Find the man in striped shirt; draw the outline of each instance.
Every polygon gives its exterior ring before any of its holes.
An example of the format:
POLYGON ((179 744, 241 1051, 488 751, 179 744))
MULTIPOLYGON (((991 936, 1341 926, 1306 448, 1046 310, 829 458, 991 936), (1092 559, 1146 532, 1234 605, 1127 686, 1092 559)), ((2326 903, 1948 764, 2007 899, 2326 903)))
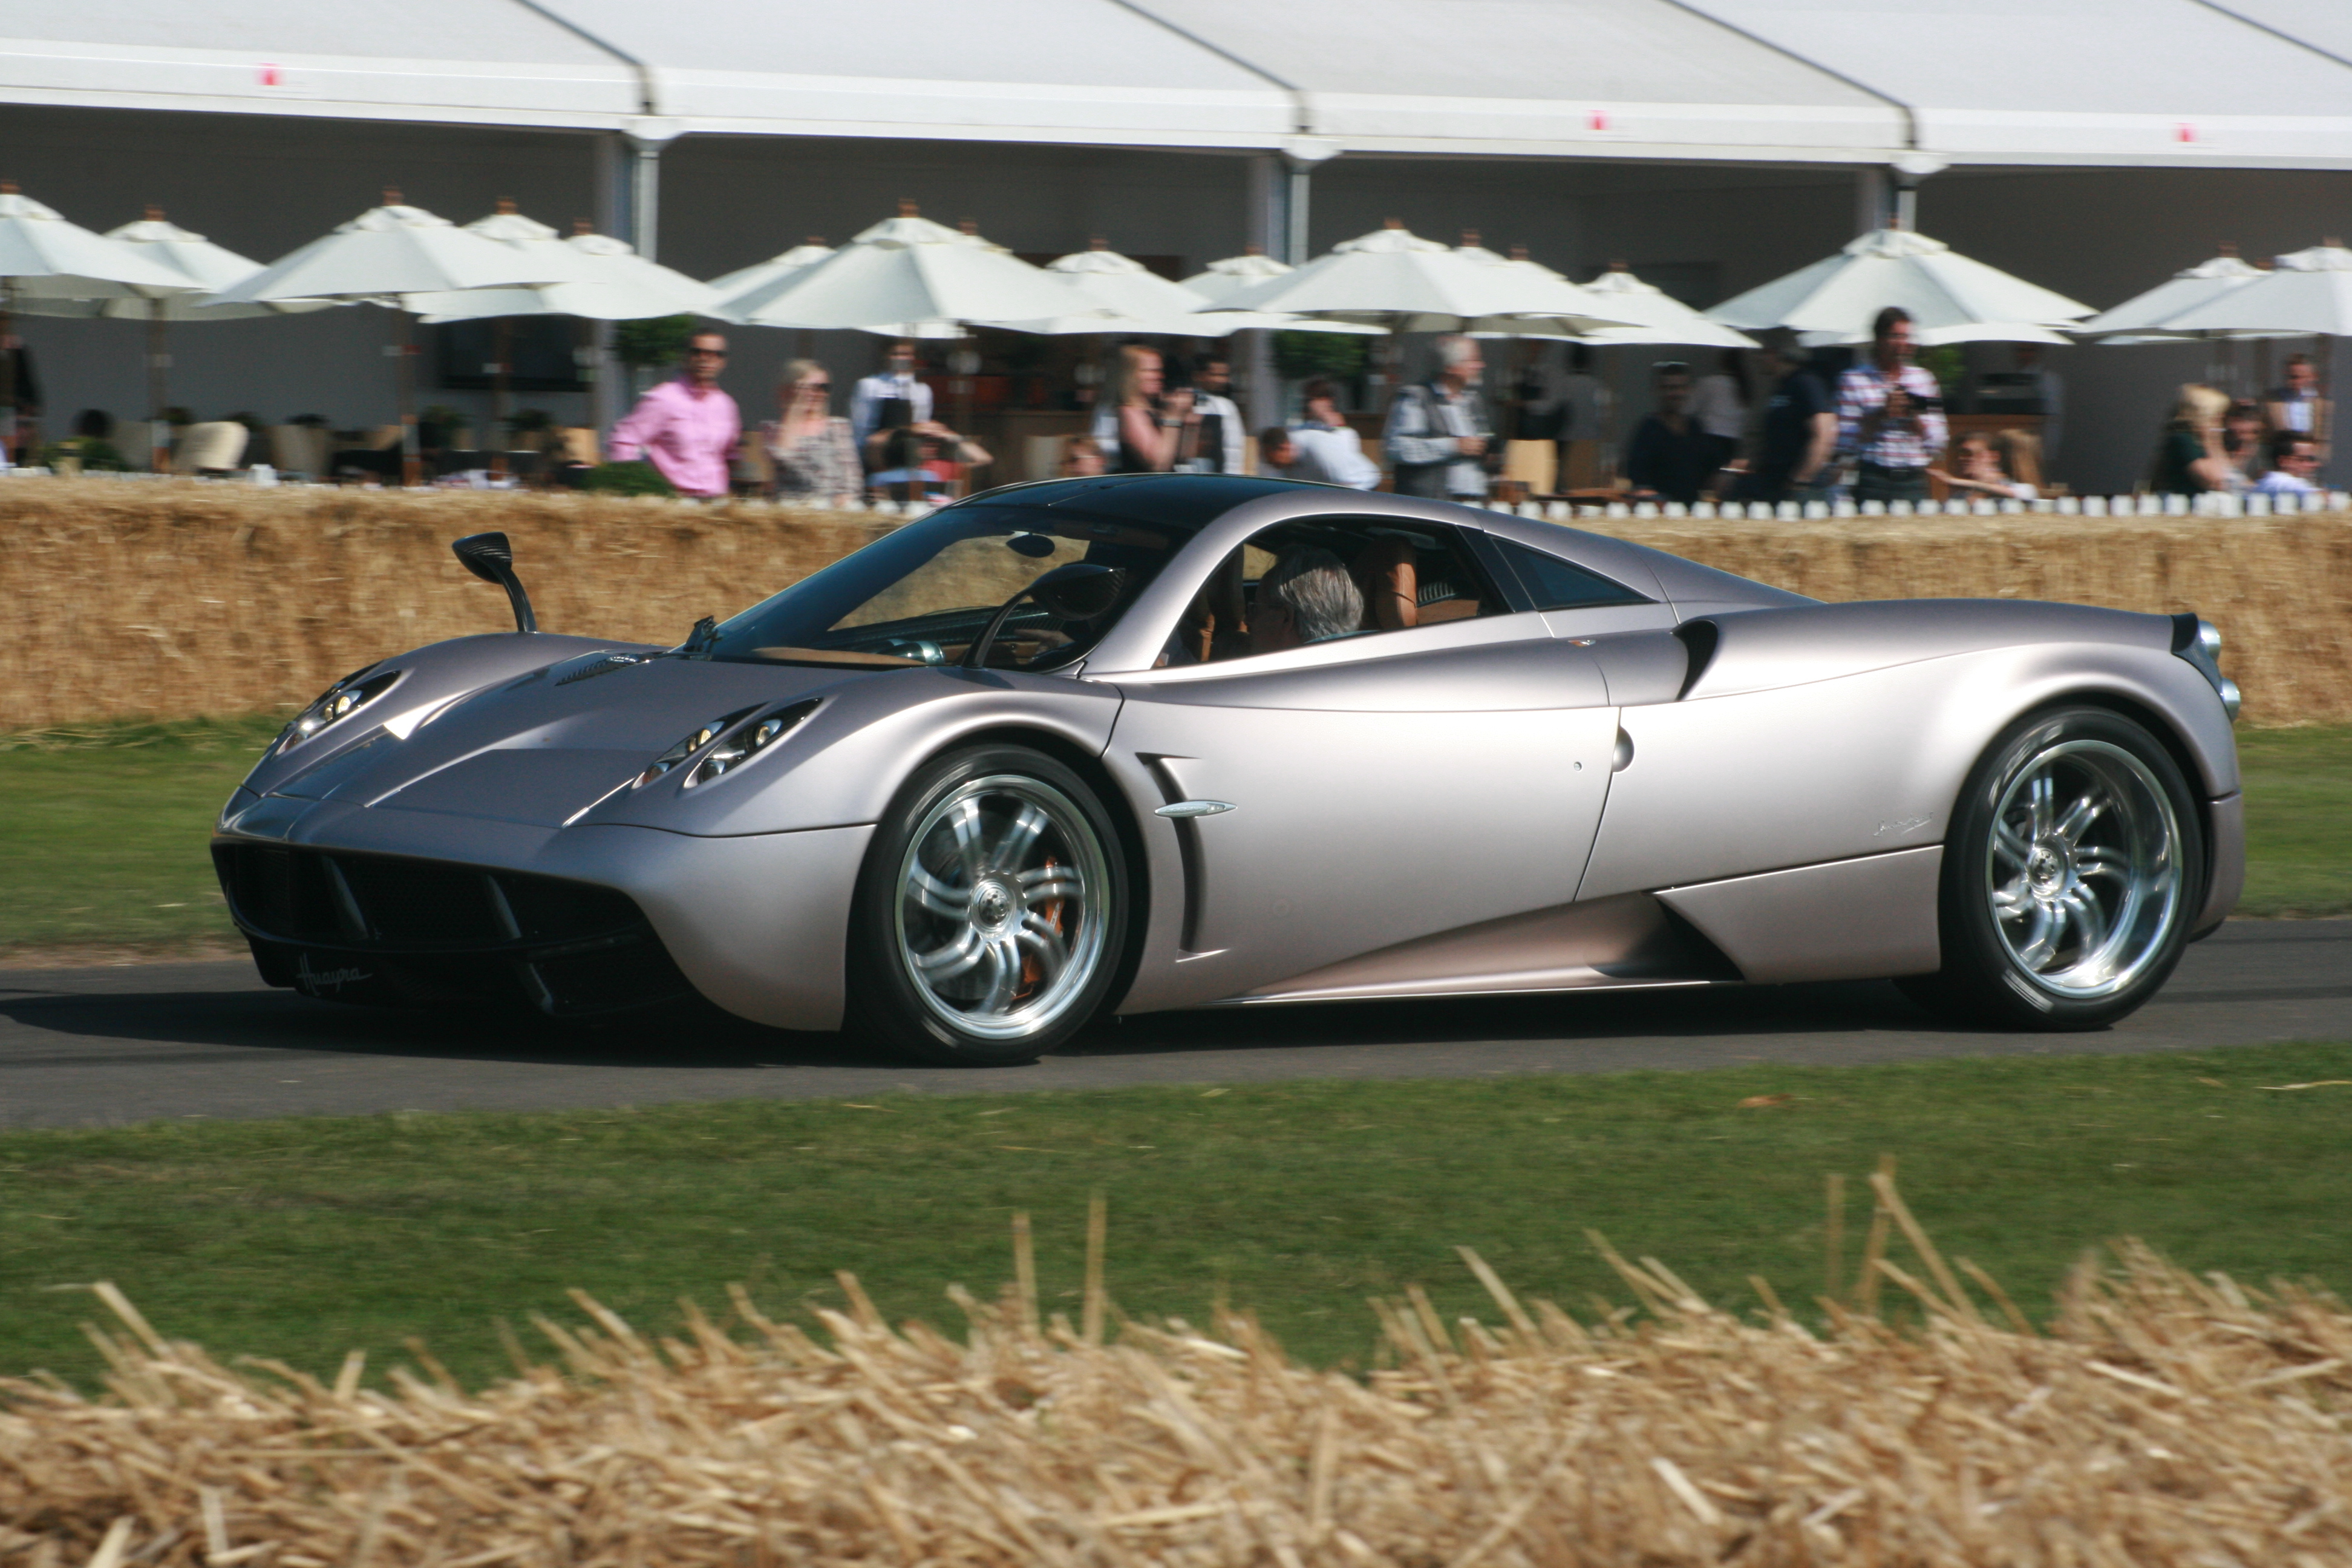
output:
POLYGON ((1911 363, 1914 350, 1912 318, 1903 308, 1889 306, 1874 319, 1871 360, 1842 374, 1837 395, 1840 451, 1859 459, 1853 495, 1856 501, 1922 501, 1930 498, 1927 468, 1948 443, 1948 432, 1937 383, 1931 374, 1911 363))

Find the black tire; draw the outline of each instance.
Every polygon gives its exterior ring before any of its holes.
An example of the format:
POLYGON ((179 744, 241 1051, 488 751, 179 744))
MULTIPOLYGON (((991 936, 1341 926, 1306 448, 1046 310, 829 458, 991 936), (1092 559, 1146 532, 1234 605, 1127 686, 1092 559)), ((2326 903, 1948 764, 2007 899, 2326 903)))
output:
POLYGON ((862 868, 851 916, 847 958, 848 1027, 897 1050, 941 1066, 1005 1066, 1030 1063, 1080 1031, 1103 1005, 1126 955, 1130 915, 1125 853, 1113 819, 1087 782, 1054 757, 1022 746, 993 745, 949 753, 924 765, 903 787, 877 829, 862 868))
POLYGON ((2204 897, 2204 844, 2200 805, 2169 752, 2143 725, 2103 707, 2070 706, 2031 714, 1996 739, 1971 772, 1955 807, 1941 872, 1939 915, 1943 966, 1937 974, 1905 978, 1897 984, 1922 1005, 1995 1026, 2039 1032, 2105 1028, 2137 1009, 2166 982, 2177 963, 2204 897))

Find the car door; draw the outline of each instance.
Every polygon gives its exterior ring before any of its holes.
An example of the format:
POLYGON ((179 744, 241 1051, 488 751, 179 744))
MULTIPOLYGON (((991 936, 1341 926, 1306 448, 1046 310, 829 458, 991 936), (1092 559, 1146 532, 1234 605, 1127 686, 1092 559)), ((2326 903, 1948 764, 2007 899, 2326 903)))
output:
POLYGON ((1370 952, 1571 901, 1599 821, 1618 730, 1591 649, 1551 636, 1539 613, 1493 601, 1488 615, 1354 637, 1272 654, 1119 675, 1126 700, 1112 734, 1113 766, 1149 784, 1177 834, 1181 899, 1158 901, 1178 929, 1154 934, 1160 963, 1138 979, 1139 999, 1159 1007, 1312 987, 1315 972, 1370 952))

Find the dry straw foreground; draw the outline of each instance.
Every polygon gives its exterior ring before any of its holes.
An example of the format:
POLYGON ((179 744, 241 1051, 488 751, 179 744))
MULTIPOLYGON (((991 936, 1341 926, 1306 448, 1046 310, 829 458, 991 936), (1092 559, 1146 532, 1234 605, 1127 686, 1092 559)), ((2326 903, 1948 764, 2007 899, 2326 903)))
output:
MULTIPOLYGON (((494 527, 509 532, 545 627, 605 637, 674 644, 700 616, 738 610, 873 537, 887 525, 865 514, 548 495, 487 495, 22 479, 0 486, 0 598, 11 614, 0 647, 0 728, 68 726, 103 720, 291 710, 351 668, 417 644, 508 626, 502 596, 463 574, 446 548, 450 538, 494 527)), ((1777 521, 1616 519, 1600 526, 1692 558, 1828 600, 1948 596, 2057 599, 2148 611, 2200 610, 2222 628, 2251 723, 2352 721, 2352 517, 2334 514, 2259 519, 2015 517, 1777 521)))
POLYGON ((1570 1565, 2042 1565, 2068 1568, 2322 1568, 2352 1561, 2352 1317, 2339 1302, 2289 1287, 2266 1296, 2194 1278, 2128 1246, 2120 1269, 2077 1271, 2048 1334, 2033 1332, 1975 1269, 1989 1308, 1971 1300, 1882 1177, 1865 1275, 1923 1317, 1906 1331, 1878 1321, 1867 1292, 1814 1332, 1773 1303, 1748 1322, 1699 1300, 1662 1264, 1610 1258, 1646 1306, 1584 1327, 1546 1302, 1523 1307, 1474 1255, 1502 1321, 1443 1323, 1422 1295, 1379 1303, 1383 1366, 1362 1379, 1292 1364, 1242 1316, 1208 1336, 1174 1322, 1102 1342, 1097 1207, 1084 1323, 1039 1325, 1032 1268, 993 1309, 961 1297, 971 1327, 961 1345, 917 1324, 891 1331, 845 1275, 849 1312, 822 1315, 827 1343, 763 1317, 739 1291, 731 1333, 690 1312, 683 1338, 651 1340, 583 1296, 593 1328, 541 1323, 563 1361, 469 1394, 415 1347, 423 1374, 395 1369, 393 1394, 362 1391, 356 1356, 331 1388, 280 1366, 236 1373, 155 1333, 110 1287, 99 1287, 130 1332, 99 1338, 116 1369, 99 1401, 40 1382, 0 1384, 0 1561, 30 1568, 254 1564, 256 1568, 834 1564, 1570 1565), (1885 1261, 1878 1243, 1897 1229, 1918 1247, 1913 1269, 1885 1261))

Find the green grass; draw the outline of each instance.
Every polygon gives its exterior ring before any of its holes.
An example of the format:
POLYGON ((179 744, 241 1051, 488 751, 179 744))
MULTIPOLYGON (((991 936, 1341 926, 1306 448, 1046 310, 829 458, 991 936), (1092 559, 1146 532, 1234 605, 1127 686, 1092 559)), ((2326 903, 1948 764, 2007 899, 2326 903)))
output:
MULTIPOLYGON (((276 720, 257 718, 163 725, 113 726, 73 734, 0 735, 0 960, 36 963, 42 948, 100 944, 169 951, 237 942, 204 848, 219 806, 278 726, 276 720)), ((2239 742, 2246 779, 2251 866, 2242 914, 2312 916, 2352 914, 2352 727, 2240 731, 2239 742)))
POLYGON ((209 944, 238 943, 205 846, 220 807, 283 721, 249 718, 0 735, 0 959, 37 963, 38 949, 100 944, 141 947, 162 952, 209 944))
POLYGON ((2246 794, 2249 860, 2246 891, 2239 911, 2249 916, 2314 916, 2352 914, 2352 726, 2240 731, 2238 741, 2246 794))
MULTIPOLYGON (((1202 1317, 1217 1292, 1255 1309, 1294 1351, 1324 1364, 1364 1356, 1373 1335, 1364 1297, 1423 1283, 1445 1313, 1487 1310, 1451 1249, 1474 1246, 1517 1289, 1587 1310, 1589 1293, 1626 1300, 1583 1237, 1594 1226, 1629 1255, 1656 1255, 1723 1305, 1752 1307, 1751 1272, 1800 1303, 1822 1289, 1825 1173, 1843 1173, 1857 1194, 1882 1152, 1898 1152, 1903 1190, 1944 1247, 1984 1264, 2034 1313, 2083 1247, 2135 1233, 2190 1268, 2352 1288, 2352 1087, 2260 1088, 2352 1078, 2352 1045, 2286 1045, 2179 1056, 2017 1058, 1846 1068, 1745 1068, 1708 1072, 880 1099, 870 1102, 742 1102, 638 1110, 199 1123, 0 1135, 0 1372, 42 1366, 87 1379, 96 1360, 74 1328, 97 1304, 58 1285, 112 1279, 168 1333, 330 1373, 347 1347, 365 1347, 379 1370, 418 1333, 470 1382, 503 1368, 492 1319, 572 1313, 564 1288, 583 1287, 647 1330, 672 1327, 681 1294, 722 1310, 726 1281, 744 1281, 771 1312, 839 1300, 831 1270, 853 1269, 890 1316, 958 1321, 940 1293, 952 1281, 986 1294, 1010 1276, 1009 1215, 1033 1213, 1046 1306, 1076 1308, 1087 1194, 1108 1195, 1111 1289, 1129 1313, 1202 1317)), ((1845 1225, 1848 1268, 1859 1251, 1868 1205, 1855 1196, 1845 1225)))

